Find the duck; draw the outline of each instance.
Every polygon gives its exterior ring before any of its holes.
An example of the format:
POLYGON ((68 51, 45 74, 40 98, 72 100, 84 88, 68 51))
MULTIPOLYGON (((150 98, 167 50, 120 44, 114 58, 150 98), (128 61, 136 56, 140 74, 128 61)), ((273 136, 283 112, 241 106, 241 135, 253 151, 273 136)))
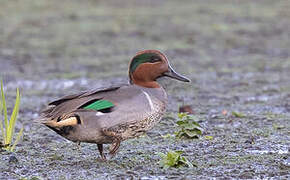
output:
POLYGON ((111 144, 108 155, 111 159, 115 155, 119 148, 121 142, 128 139, 137 137, 142 135, 155 126, 161 119, 165 112, 167 103, 167 95, 163 87, 156 80, 162 77, 167 77, 184 82, 191 82, 188 78, 179 74, 173 69, 164 53, 157 50, 144 50, 139 52, 130 60, 128 73, 130 81, 126 84, 122 84, 88 90, 78 93, 65 96, 48 103, 47 107, 41 112, 39 121, 46 126, 61 136, 80 145, 81 142, 97 144, 98 152, 99 150, 101 160, 106 161, 107 159, 103 149, 103 144, 111 144))

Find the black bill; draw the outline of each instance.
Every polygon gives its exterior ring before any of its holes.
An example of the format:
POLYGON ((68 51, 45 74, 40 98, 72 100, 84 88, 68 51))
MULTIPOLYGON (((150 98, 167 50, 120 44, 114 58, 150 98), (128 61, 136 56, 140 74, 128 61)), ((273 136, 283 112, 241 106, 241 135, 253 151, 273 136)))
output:
POLYGON ((163 75, 177 80, 185 82, 189 82, 191 81, 187 78, 175 72, 171 66, 169 64, 168 72, 163 73, 163 75))

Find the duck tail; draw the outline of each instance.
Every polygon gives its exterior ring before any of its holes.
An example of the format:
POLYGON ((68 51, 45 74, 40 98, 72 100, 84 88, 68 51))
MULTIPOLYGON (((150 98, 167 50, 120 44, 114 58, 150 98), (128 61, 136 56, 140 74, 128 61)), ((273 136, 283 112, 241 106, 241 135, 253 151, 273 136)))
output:
POLYGON ((71 118, 64 119, 60 121, 56 121, 55 119, 47 118, 39 119, 37 120, 38 122, 50 127, 59 128, 67 126, 73 126, 78 124, 78 119, 75 117, 69 117, 71 118))
POLYGON ((33 118, 32 123, 41 124, 45 124, 47 122, 51 121, 51 118, 41 117, 35 119, 34 120, 33 118))

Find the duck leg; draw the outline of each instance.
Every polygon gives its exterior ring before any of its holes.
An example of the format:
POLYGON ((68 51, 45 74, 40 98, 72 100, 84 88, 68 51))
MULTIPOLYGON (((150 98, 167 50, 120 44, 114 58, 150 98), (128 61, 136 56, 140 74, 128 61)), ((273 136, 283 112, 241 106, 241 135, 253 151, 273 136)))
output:
POLYGON ((104 161, 106 161, 106 158, 103 152, 103 144, 97 144, 98 149, 101 156, 101 160, 104 161))
POLYGON ((113 139, 112 144, 110 148, 110 152, 109 153, 111 159, 116 153, 120 146, 121 140, 122 140, 121 136, 116 133, 116 132, 108 130, 103 130, 103 133, 107 136, 111 137, 113 139))
POLYGON ((80 141, 76 142, 76 143, 78 151, 81 151, 81 148, 80 141))
POLYGON ((117 138, 117 136, 113 141, 112 145, 111 145, 109 154, 112 159, 113 155, 114 157, 116 153, 120 146, 121 140, 121 138, 117 138))

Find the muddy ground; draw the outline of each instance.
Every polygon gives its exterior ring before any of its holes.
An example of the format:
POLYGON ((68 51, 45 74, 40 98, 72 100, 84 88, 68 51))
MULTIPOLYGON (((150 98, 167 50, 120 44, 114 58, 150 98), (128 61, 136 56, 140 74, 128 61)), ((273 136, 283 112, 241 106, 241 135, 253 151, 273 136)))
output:
POLYGON ((259 1, 247 0, 233 1, 229 0, 165 1, 161 0, 143 1, 127 1, 67 0, 63 1, 49 0, 3 0, 0 6, 0 74, 5 84, 10 110, 14 102, 16 87, 20 87, 22 96, 19 122, 16 127, 17 132, 23 125, 25 130, 23 138, 13 154, 1 150, 0 179, 129 179, 133 178, 148 179, 231 179, 289 179, 290 163, 289 152, 290 136, 290 20, 290 0, 263 0, 259 1), (159 49, 167 55, 175 69, 193 80, 190 84, 182 83, 163 78, 161 82, 168 92, 170 101, 167 113, 159 125, 142 137, 123 142, 117 156, 108 162, 100 162, 96 145, 83 143, 80 150, 74 144, 64 139, 42 125, 32 123, 32 119, 37 118, 39 112, 47 102, 63 95, 90 88, 127 81, 127 68, 129 60, 138 51, 145 49, 159 49), (194 140, 179 140, 161 137, 167 134, 172 134, 176 129, 175 120, 169 117, 176 116, 179 106, 185 104, 192 105, 193 110, 204 130, 203 136, 194 140), (159 164, 158 152, 165 153, 169 150, 183 150, 185 157, 198 165, 194 168, 162 169, 159 164), (231 115, 233 111, 245 114, 245 118, 238 118, 231 115), (213 136, 213 140, 206 140, 205 135, 213 136))

